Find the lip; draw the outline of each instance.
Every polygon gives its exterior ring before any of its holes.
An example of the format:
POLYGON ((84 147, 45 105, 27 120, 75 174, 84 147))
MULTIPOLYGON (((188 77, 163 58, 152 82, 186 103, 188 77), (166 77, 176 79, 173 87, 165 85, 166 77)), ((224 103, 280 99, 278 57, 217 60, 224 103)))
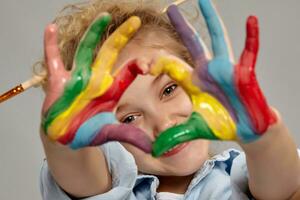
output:
POLYGON ((179 145, 176 146, 178 147, 176 147, 172 150, 164 153, 163 156, 164 157, 169 157, 174 155, 178 153, 186 147, 189 143, 190 142, 187 142, 183 143, 179 145))

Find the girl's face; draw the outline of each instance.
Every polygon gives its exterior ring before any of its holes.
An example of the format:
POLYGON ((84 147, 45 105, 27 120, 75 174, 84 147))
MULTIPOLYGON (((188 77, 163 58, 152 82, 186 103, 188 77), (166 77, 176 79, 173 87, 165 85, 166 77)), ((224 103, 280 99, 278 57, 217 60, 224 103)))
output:
MULTIPOLYGON (((192 105, 190 99, 183 89, 166 75, 161 75, 157 77, 148 75, 138 76, 125 92, 121 98, 115 110, 117 118, 120 122, 131 124, 141 129, 154 141, 162 131, 170 127, 183 122, 188 118, 192 111, 192 105)), ((134 156, 139 171, 146 173, 167 176, 184 176, 189 175, 197 171, 208 157, 208 150, 209 142, 205 140, 195 140, 190 142, 179 145, 159 158, 155 158, 146 153, 129 144, 123 143, 124 147, 134 156)), ((154 34, 147 34, 147 37, 143 38, 142 45, 136 40, 131 41, 122 51, 115 66, 122 66, 132 59, 138 59, 140 63, 147 67, 151 67, 151 65, 159 55, 163 54, 176 55, 166 48, 168 38, 154 34)))

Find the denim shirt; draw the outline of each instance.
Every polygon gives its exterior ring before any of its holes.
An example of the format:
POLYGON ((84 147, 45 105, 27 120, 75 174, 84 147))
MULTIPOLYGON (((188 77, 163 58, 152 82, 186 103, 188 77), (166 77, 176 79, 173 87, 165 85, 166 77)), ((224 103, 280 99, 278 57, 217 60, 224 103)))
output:
MULTIPOLYGON (((208 200, 228 200, 226 199, 237 200, 252 199, 248 186, 248 173, 245 158, 245 154, 233 149, 229 149, 220 154, 213 157, 205 162, 201 168, 197 171, 188 188, 184 195, 184 200, 197 200, 201 199, 208 200)), ((100 146, 105 155, 112 178, 112 189, 106 193, 86 198, 84 200, 155 200, 159 181, 156 176, 150 175, 138 174, 137 166, 132 155, 118 142, 110 142, 100 146)), ((45 159, 41 169, 40 178, 40 188, 42 196, 44 200, 71 200, 71 198, 57 185, 48 168, 47 162, 45 159)))

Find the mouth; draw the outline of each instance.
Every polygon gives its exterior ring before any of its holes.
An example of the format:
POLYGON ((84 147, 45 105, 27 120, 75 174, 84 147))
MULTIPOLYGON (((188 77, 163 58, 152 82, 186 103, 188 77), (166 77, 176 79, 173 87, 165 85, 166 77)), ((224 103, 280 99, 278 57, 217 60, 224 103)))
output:
POLYGON ((203 118, 197 112, 193 112, 187 122, 170 128, 161 133, 158 137, 153 144, 152 149, 152 154, 154 157, 165 156, 171 156, 179 152, 189 144, 187 142, 192 140, 201 138, 204 139, 215 140, 219 139, 213 134, 213 132, 203 118))
POLYGON ((164 153, 163 152, 163 157, 169 157, 174 155, 178 153, 183 150, 187 145, 188 147, 188 144, 190 143, 187 142, 177 145, 164 153))

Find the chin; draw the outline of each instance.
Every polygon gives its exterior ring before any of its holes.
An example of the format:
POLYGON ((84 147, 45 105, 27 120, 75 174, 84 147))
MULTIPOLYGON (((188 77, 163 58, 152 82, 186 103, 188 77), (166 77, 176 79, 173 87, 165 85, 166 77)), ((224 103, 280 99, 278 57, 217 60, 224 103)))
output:
POLYGON ((209 141, 205 140, 193 140, 188 143, 185 148, 173 155, 169 156, 164 156, 157 158, 152 157, 150 154, 145 153, 133 146, 129 144, 123 144, 126 149, 134 156, 139 171, 143 173, 156 175, 163 176, 187 176, 193 174, 199 170, 202 166, 209 156, 208 152, 209 146, 209 141))

